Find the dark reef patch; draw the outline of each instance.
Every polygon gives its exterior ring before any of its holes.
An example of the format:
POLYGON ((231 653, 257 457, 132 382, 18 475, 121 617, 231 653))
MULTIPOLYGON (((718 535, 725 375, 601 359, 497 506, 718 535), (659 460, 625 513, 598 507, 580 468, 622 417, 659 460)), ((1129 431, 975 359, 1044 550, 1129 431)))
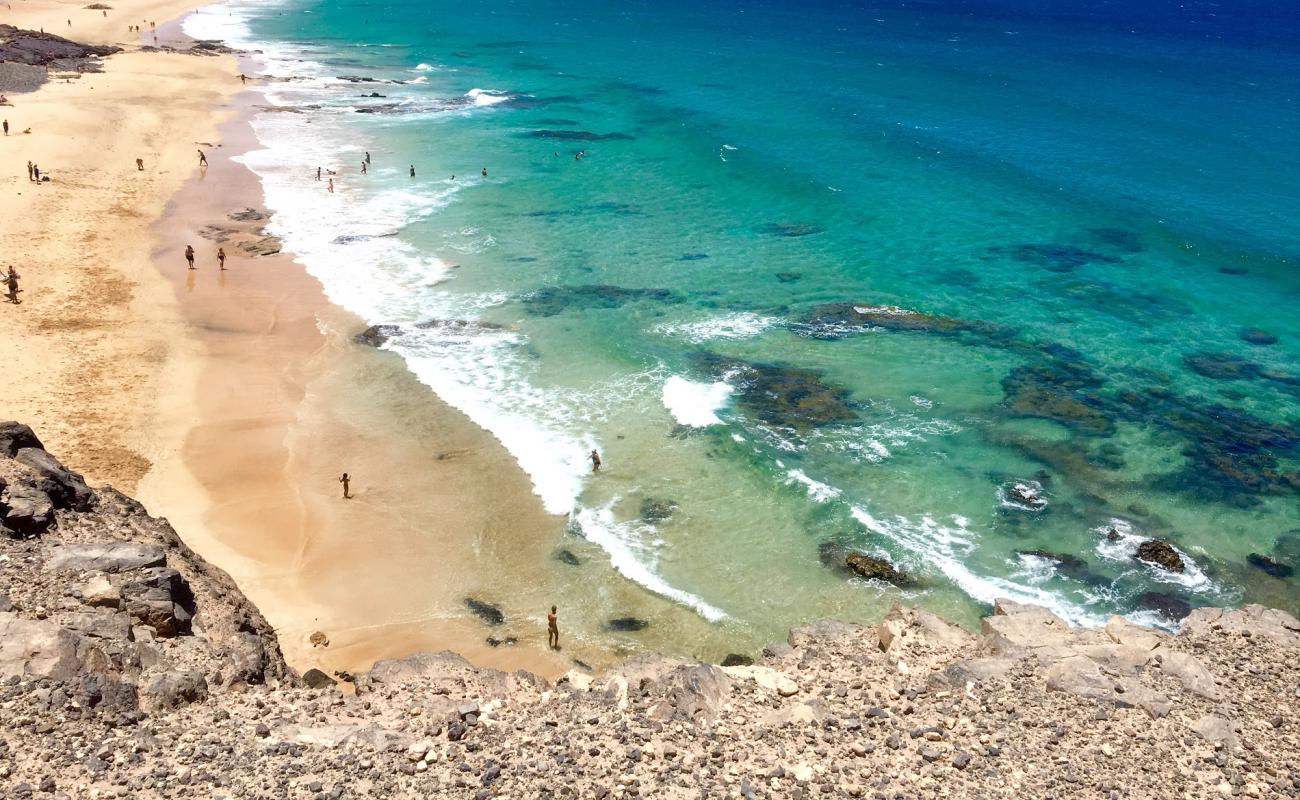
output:
POLYGON ((1190 370, 1202 376, 1217 380, 1248 380, 1260 377, 1262 368, 1257 364, 1234 354, 1214 352, 1201 352, 1184 356, 1184 365, 1190 370))
POLYGON ((642 500, 639 507, 639 516, 641 520, 650 523, 660 522, 669 519, 680 505, 676 502, 668 499, 647 497, 642 500))
POLYGON ((790 283, 797 282, 802 279, 802 274, 795 272, 779 272, 774 275, 780 283, 790 283))
POLYGON ((522 134, 525 138, 533 138, 566 141, 607 141, 634 140, 633 136, 619 132, 601 134, 583 130, 557 129, 539 129, 522 134))
POLYGON ((1239 331, 1239 338, 1248 343, 1259 346, 1269 346, 1277 343, 1279 338, 1265 331, 1255 328, 1248 328, 1239 331))
POLYGON ((1280 578, 1288 578, 1294 575, 1294 567, 1257 553, 1250 553, 1247 558, 1247 563, 1253 568, 1273 577, 1280 578))
POLYGON ((606 201, 562 209, 533 211, 525 213, 525 217, 550 220, 574 217, 586 217, 595 214, 605 214, 614 216, 629 217, 646 216, 637 206, 611 201, 606 201))
POLYGON ((1126 229, 1104 227, 1093 229, 1088 233, 1095 244, 1122 253, 1131 254, 1142 252, 1144 248, 1137 233, 1126 229))
POLYGON ((814 235, 824 232, 825 228, 820 225, 805 223, 778 222, 764 224, 757 229, 760 234, 788 238, 797 238, 814 235))
POLYGON ((709 255, 705 253, 700 253, 686 253, 681 255, 678 260, 681 261, 696 261, 708 259, 709 255))
POLYGON ((621 617, 608 620, 605 626, 606 630, 614 632, 635 632, 643 630, 649 627, 649 622, 645 620, 634 617, 621 617))
POLYGON ((503 612, 497 607, 484 601, 471 597, 467 597, 464 601, 466 606, 469 610, 488 624, 493 626, 502 624, 505 618, 503 612))
POLYGON ((629 303, 643 301, 667 303, 679 303, 684 301, 680 294, 667 289, 629 288, 607 285, 585 285, 544 287, 524 297, 522 301, 527 312, 535 316, 553 316, 573 308, 581 310, 619 308, 629 303))
POLYGON ((1015 260, 1041 267, 1053 272, 1067 273, 1092 263, 1119 263, 1119 258, 1069 245, 1050 243, 1043 244, 1025 244, 1008 247, 992 247, 989 251, 995 254, 1008 256, 1015 260))
POLYGON ((1170 593, 1154 591, 1148 591, 1139 596, 1136 601, 1136 609, 1153 611, 1170 622, 1177 622, 1183 619, 1191 613, 1191 604, 1183 597, 1170 593))
POLYGON ((777 363, 748 362, 704 352, 693 357, 697 367, 717 378, 725 376, 736 389, 737 405, 769 425, 799 431, 853 421, 857 418, 850 401, 848 390, 825 381, 819 371, 777 363))
POLYGON ((1016 367, 1002 381, 1006 408, 1016 415, 1052 420, 1083 434, 1091 436, 1111 436, 1115 430, 1115 423, 1106 412, 1106 401, 1094 390, 1102 386, 1103 380, 1088 367, 1078 362, 1052 360, 1040 364, 1016 367))

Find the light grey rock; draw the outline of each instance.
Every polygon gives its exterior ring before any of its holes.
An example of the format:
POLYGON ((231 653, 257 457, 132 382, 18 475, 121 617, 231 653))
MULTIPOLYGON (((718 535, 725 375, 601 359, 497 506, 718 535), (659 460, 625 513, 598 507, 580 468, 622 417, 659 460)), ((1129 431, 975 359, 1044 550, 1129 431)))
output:
POLYGON ((115 573, 162 565, 166 562, 166 551, 160 546, 117 541, 85 544, 66 544, 53 548, 46 564, 47 569, 63 571, 97 571, 115 573))
POLYGON ((0 613, 0 676, 31 676, 65 680, 78 674, 83 669, 83 661, 79 654, 82 650, 83 638, 50 620, 32 620, 20 618, 12 613, 0 613))
POLYGON ((208 685, 202 673, 191 670, 174 670, 155 675, 145 682, 139 692, 141 705, 147 710, 153 712, 177 709, 186 705, 206 701, 208 697, 208 685))

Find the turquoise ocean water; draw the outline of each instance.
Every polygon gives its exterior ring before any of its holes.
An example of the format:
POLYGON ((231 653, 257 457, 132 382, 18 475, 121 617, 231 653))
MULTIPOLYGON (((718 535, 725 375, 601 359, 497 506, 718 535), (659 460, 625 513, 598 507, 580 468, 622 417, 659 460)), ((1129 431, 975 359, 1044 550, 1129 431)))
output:
POLYGON ((1261 602, 1300 610, 1300 517, 1300 102, 1300 23, 1269 4, 1082 3, 1048 15, 1038 3, 515 2, 238 2, 209 7, 186 23, 189 32, 260 49, 270 108, 253 122, 264 148, 244 158, 263 179, 277 231, 336 301, 393 333, 388 343, 434 391, 498 437, 528 473, 547 508, 572 520, 558 546, 601 568, 580 573, 557 559, 557 582, 599 607, 602 583, 630 581, 741 641, 762 641, 811 616, 868 617, 898 598, 971 622, 996 596, 1045 603, 1076 623, 1098 623, 1114 612, 1169 624, 1182 606, 1261 602), (851 577, 842 563, 854 551, 888 559, 910 577, 903 589, 851 577), (1134 560, 1137 545, 1153 536, 1173 542, 1188 566, 1174 576, 1134 560), (311 180, 317 164, 335 172, 336 195, 311 180), (596 447, 606 467, 593 479, 585 455, 596 447))

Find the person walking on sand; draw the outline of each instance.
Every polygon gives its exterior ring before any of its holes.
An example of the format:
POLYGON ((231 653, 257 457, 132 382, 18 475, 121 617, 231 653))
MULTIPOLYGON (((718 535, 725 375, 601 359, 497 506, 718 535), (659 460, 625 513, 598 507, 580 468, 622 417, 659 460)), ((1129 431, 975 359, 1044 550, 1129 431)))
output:
POLYGON ((327 190, 330 193, 334 193, 334 188, 333 179, 329 177, 328 181, 327 190))
POLYGON ((371 156, 370 154, 367 150, 365 153, 365 163, 370 165, 371 161, 371 156))
POLYGON ((553 605, 547 617, 548 627, 548 645, 551 649, 560 650, 559 641, 559 634, 557 620, 557 607, 553 605))
POLYGON ((343 487, 343 499, 351 499, 350 490, 350 478, 349 474, 345 472, 340 476, 339 481, 343 487))
POLYGON ((247 79, 247 75, 242 73, 241 74, 240 76, 241 84, 246 85, 247 79))
POLYGON ((34 180, 33 173, 34 166, 30 159, 27 162, 27 169, 29 180, 30 181, 34 180))
POLYGON ((32 168, 32 172, 33 180, 39 183, 41 175, 40 174, 39 166, 33 163, 32 168))
POLYGON ((187 244, 185 251, 185 257, 187 261, 189 270, 197 269, 194 264, 195 258, 195 252, 192 246, 187 244))
POLYGON ((361 162, 361 173, 363 174, 367 174, 367 163, 368 162, 365 161, 361 162))
POLYGON ((597 450, 593 449, 588 457, 592 464, 592 472, 598 472, 602 464, 602 460, 597 450))
POLYGON ((208 162, 204 153, 201 149, 198 150, 199 162, 199 167, 204 167, 208 166, 208 162))
POLYGON ((318 166, 315 179, 316 181, 320 181, 322 176, 322 168, 318 166))
POLYGON ((6 118, 3 121, 3 131, 5 136, 9 136, 9 122, 6 118))
POLYGON ((223 248, 219 246, 217 253, 217 258, 219 262, 219 269, 222 271, 226 270, 224 264, 226 259, 226 255, 223 248))
POLYGON ((138 171, 144 171, 144 163, 142 158, 137 158, 135 159, 138 171))

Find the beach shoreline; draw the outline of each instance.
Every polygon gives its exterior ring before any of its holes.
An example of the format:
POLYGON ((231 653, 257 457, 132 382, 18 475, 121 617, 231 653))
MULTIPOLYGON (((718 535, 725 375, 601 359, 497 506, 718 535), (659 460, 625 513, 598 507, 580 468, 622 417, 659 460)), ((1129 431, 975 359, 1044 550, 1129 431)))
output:
MULTIPOLYGON (((559 675, 575 654, 598 664, 605 660, 596 644, 562 656, 544 648, 545 598, 482 596, 483 603, 508 610, 505 625, 484 625, 467 609, 479 553, 507 553, 527 583, 542 569, 564 520, 545 513, 517 465, 496 441, 417 382, 399 358, 352 342, 365 323, 328 303, 318 284, 289 254, 253 255, 238 248, 239 241, 260 240, 263 220, 231 221, 229 214, 264 205, 258 178, 231 158, 258 145, 248 122, 259 95, 239 82, 236 56, 140 51, 127 27, 136 15, 164 17, 144 35, 165 48, 184 42, 179 23, 194 3, 130 5, 58 33, 127 49, 104 60, 104 72, 22 96, 10 115, 36 131, 24 142, 55 177, 42 199, 62 207, 70 226, 113 208, 129 224, 92 223, 86 236, 40 226, 50 213, 27 214, 19 192, 9 199, 11 216, 26 222, 7 244, 42 242, 50 257, 41 264, 22 263, 25 317, 6 316, 5 356, 27 380, 11 382, 1 398, 7 414, 31 419, 95 481, 135 492, 174 523, 189 545, 231 573, 277 628, 292 666, 356 673, 381 658, 452 648, 481 665, 559 675), (137 171, 118 127, 91 129, 92 119, 127 105, 176 113, 176 120, 158 131, 142 113, 137 138, 160 146, 142 153, 147 169, 137 171), (125 285, 126 298, 103 298, 104 273, 91 277, 67 254, 80 246, 113 257, 108 279, 125 285), (343 505, 336 477, 353 471, 355 499, 343 505), (197 271, 186 270, 181 253, 187 243, 198 249, 197 271), (67 126, 73 107, 87 114, 86 127, 67 126), (146 194, 127 184, 138 173, 150 182, 146 194), (229 254, 225 273, 215 268, 218 245, 229 254), (105 182, 93 187, 76 181, 85 171, 105 182), (328 648, 309 643, 316 631, 326 633, 328 648), (197 148, 207 153, 208 167, 196 170, 197 148), (165 61, 168 80, 149 79, 165 61)), ((16 25, 51 29, 67 5, 28 3, 16 25)))

